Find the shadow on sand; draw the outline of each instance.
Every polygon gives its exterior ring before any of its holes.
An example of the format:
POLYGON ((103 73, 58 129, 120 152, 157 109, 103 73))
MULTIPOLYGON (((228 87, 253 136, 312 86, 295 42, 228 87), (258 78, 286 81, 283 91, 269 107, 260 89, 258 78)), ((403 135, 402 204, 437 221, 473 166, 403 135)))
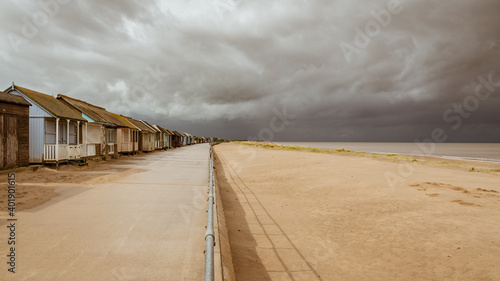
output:
POLYGON ((236 276, 238 281, 245 280, 322 280, 288 236, 272 217, 250 188, 222 155, 215 153, 216 159, 217 177, 225 213, 236 276))

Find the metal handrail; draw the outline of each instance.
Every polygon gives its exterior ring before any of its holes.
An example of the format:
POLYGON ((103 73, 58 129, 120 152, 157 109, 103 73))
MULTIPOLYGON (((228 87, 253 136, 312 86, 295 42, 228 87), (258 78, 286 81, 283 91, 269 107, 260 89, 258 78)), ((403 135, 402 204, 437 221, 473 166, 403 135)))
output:
POLYGON ((214 281, 214 253, 215 239, 213 227, 213 207, 214 203, 213 190, 213 159, 212 148, 210 145, 210 158, 209 162, 210 166, 209 192, 208 201, 208 207, 207 228, 205 234, 206 247, 205 252, 205 262, 204 281, 214 281))

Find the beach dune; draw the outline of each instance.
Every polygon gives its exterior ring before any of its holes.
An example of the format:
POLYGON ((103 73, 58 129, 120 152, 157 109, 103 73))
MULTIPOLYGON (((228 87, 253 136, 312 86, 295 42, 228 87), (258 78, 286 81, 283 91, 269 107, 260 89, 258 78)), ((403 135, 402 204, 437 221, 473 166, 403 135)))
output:
POLYGON ((425 161, 343 153, 317 153, 267 149, 241 144, 230 143, 215 146, 217 180, 222 199, 237 280, 492 280, 496 280, 500 274, 500 179, 497 167, 487 168, 499 163, 472 162, 454 163, 425 161), (388 181, 387 174, 399 176, 397 181, 388 181), (483 168, 480 172, 471 169, 470 165, 483 168), (402 167, 411 167, 409 171, 401 171, 402 167))

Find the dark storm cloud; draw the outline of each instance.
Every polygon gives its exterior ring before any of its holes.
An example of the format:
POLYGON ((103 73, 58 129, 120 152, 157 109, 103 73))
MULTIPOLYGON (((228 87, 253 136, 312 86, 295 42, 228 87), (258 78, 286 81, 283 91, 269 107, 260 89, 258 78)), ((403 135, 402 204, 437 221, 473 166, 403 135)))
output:
POLYGON ((269 137, 276 139, 342 141, 410 141, 428 138, 434 128, 441 127, 447 132, 450 141, 500 141, 500 86, 464 117, 452 111, 445 121, 442 116, 456 104, 462 104, 473 96, 480 76, 487 80, 491 72, 494 81, 500 81, 500 19, 497 15, 500 3, 494 0, 466 1, 292 1, 160 1, 146 5, 141 1, 45 1, 11 1, 2 4, 0 35, 5 39, 0 51, 2 65, 0 79, 5 88, 13 81, 20 85, 51 94, 62 93, 100 105, 112 111, 134 116, 175 129, 201 135, 213 135, 230 138, 269 137), (366 30, 375 20, 376 15, 382 19, 377 30, 366 30), (35 24, 41 12, 47 15, 46 22, 35 24), (356 49, 352 54, 345 54, 346 43, 356 49), (282 128, 275 121, 285 118, 287 127, 282 128), (456 128, 458 116, 462 123, 456 128))

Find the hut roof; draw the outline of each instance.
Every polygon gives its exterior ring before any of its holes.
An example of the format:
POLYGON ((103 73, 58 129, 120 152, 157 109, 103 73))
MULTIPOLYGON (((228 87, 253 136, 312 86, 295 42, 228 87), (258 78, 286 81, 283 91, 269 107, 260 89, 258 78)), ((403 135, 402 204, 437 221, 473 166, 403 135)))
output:
POLYGON ((32 105, 21 96, 3 92, 0 91, 0 102, 23 105, 27 106, 31 106, 32 105))
POLYGON ((101 123, 109 125, 113 125, 119 127, 134 128, 134 126, 122 118, 117 114, 112 113, 108 111, 104 108, 88 103, 84 101, 73 98, 60 94, 59 94, 57 99, 62 99, 76 108, 80 111, 87 115, 95 121, 101 123))
POLYGON ((141 131, 147 132, 150 133, 154 133, 154 131, 149 128, 140 121, 138 120, 136 120, 130 117, 128 117, 122 116, 124 117, 131 123, 141 131))
MULTIPOLYGON (((133 124, 131 124, 122 118, 117 114, 107 111, 106 108, 102 107, 86 102, 66 96, 60 94, 57 96, 62 98, 69 103, 74 104, 79 104, 79 105, 89 109, 93 112, 93 116, 102 121, 99 121, 105 123, 119 127, 132 128, 133 130, 135 126, 129 126, 133 124)), ((90 114, 89 117, 95 120, 90 114)))
POLYGON ((110 112, 111 116, 112 115, 118 120, 124 124, 128 127, 132 129, 139 129, 126 118, 124 116, 113 113, 110 112))
POLYGON ((112 125, 110 122, 101 116, 96 112, 97 106, 93 105, 81 100, 64 95, 60 94, 58 94, 57 98, 69 104, 92 119, 93 120, 98 123, 102 123, 112 125))
POLYGON ((156 133, 157 132, 161 132, 158 130, 152 125, 146 121, 142 120, 139 120, 148 127, 154 132, 156 133))
POLYGON ((162 132, 166 134, 169 134, 167 130, 163 127, 156 125, 160 130, 162 132))
POLYGON ((158 132, 162 132, 157 125, 150 125, 158 132))
POLYGON ((21 93, 56 117, 61 118, 73 119, 75 120, 86 121, 82 116, 81 112, 78 111, 52 96, 35 91, 28 89, 15 85, 13 85, 13 88, 21 93))

